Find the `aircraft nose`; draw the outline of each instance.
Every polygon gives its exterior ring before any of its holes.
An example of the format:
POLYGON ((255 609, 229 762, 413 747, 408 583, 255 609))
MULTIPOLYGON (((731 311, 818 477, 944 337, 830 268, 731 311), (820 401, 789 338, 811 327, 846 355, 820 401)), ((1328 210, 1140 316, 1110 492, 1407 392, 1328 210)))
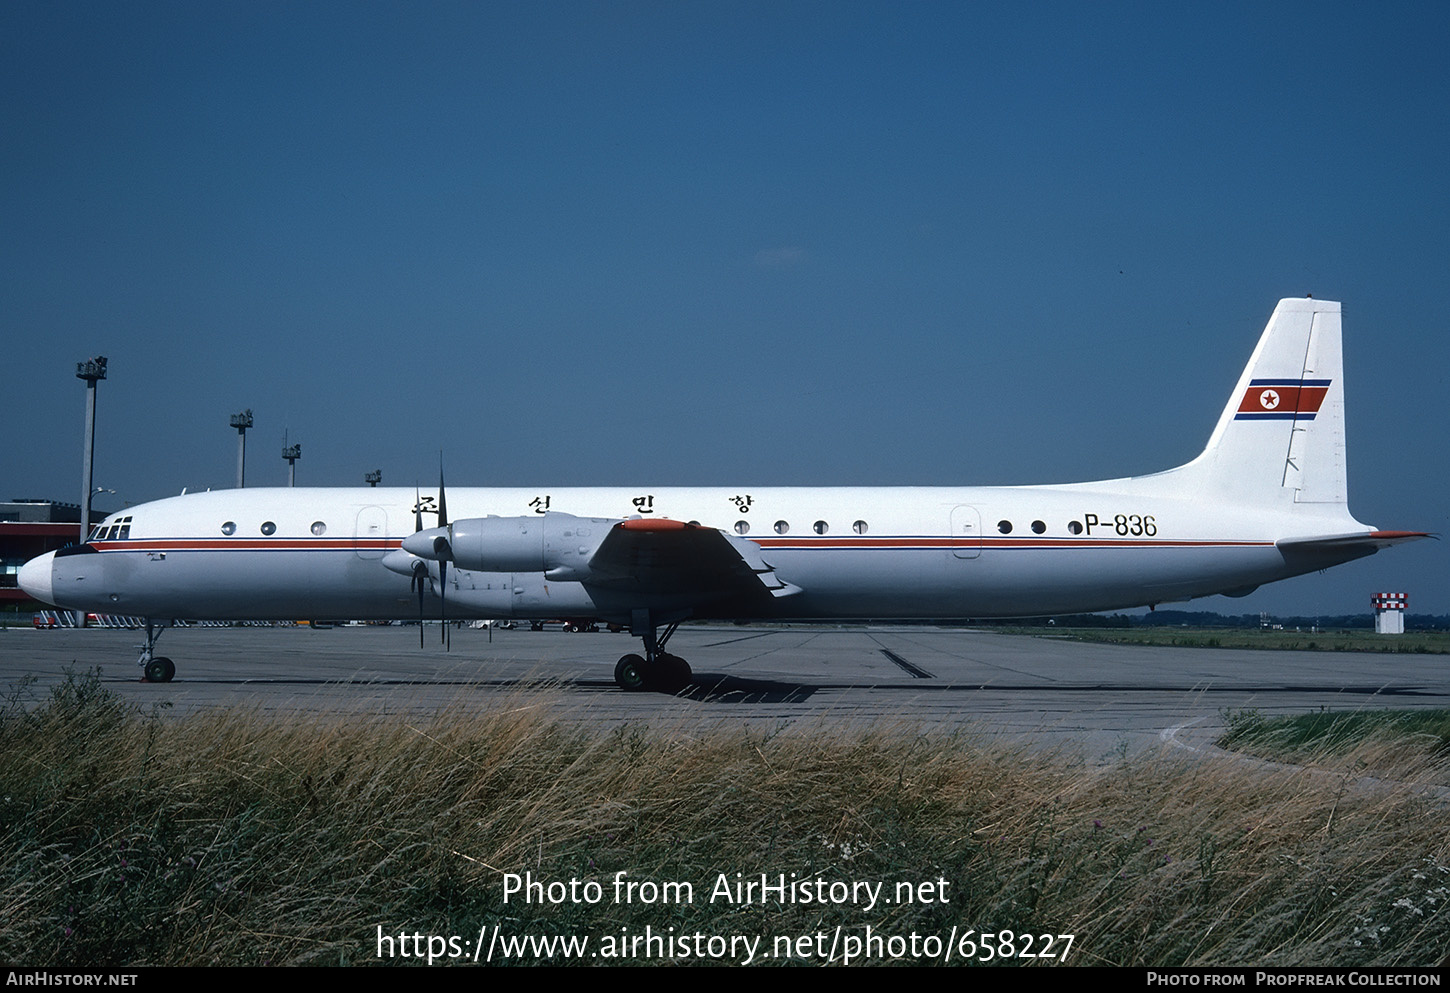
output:
POLYGON ((23 564, 17 575, 17 580, 20 587, 31 598, 49 604, 54 604, 52 589, 53 585, 53 568, 54 552, 48 552, 23 564))

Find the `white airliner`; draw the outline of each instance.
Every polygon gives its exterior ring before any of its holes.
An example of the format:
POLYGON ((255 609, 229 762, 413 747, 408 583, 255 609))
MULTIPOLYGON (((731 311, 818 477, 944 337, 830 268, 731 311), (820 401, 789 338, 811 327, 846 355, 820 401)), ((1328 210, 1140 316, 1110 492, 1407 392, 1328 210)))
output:
MULTIPOLYGON (((620 658, 614 677, 623 688, 679 689, 692 678, 688 664, 663 649, 681 619, 975 618, 1043 615, 1152 605, 1215 594, 1244 595, 1260 585, 1343 563, 1426 533, 1376 530, 1354 520, 1347 507, 1340 303, 1289 298, 1279 303, 1201 455, 1179 468, 1141 477, 1051 486, 837 488, 558 488, 458 489, 421 498, 414 489, 240 489, 183 495, 127 509, 99 524, 86 543, 42 556, 22 566, 18 582, 30 596, 63 608, 168 619, 407 618, 591 618, 623 626, 644 640, 644 654, 620 658)), ((150 623, 142 660, 148 680, 168 681, 175 666, 152 651, 157 633, 150 623)))

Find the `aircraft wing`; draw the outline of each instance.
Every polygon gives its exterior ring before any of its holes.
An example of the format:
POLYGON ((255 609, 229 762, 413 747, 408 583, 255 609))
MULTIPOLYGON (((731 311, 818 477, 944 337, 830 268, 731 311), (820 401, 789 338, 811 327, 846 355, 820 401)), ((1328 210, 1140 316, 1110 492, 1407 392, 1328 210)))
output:
POLYGON ((668 519, 628 519, 614 525, 589 560, 586 575, 580 578, 585 585, 613 591, 677 595, 684 592, 714 599, 721 597, 784 597, 802 590, 776 576, 772 567, 763 560, 758 544, 707 527, 668 519))

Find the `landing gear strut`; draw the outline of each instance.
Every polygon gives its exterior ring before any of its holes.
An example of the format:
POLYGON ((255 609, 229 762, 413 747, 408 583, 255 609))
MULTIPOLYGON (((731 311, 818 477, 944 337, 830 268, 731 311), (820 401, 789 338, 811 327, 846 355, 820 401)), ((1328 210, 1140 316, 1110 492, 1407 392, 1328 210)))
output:
POLYGON ((645 655, 629 654, 622 657, 615 667, 615 681, 625 691, 655 690, 668 693, 676 693, 688 686, 692 678, 692 672, 687 662, 681 657, 664 652, 663 648, 678 627, 678 621, 668 624, 662 636, 656 636, 656 627, 646 611, 635 611, 635 619, 631 626, 631 633, 641 636, 644 641, 645 655))
POLYGON ((145 624, 146 642, 141 647, 141 654, 137 664, 143 667, 143 681, 163 683, 171 681, 175 674, 175 666, 170 658, 155 655, 155 645, 166 628, 165 624, 157 625, 148 617, 145 624))

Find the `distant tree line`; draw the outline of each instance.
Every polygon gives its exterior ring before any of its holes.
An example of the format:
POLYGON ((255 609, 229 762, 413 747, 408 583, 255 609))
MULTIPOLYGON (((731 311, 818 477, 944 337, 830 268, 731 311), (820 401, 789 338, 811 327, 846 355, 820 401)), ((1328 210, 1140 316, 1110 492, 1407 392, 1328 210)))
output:
MULTIPOLYGON (((1140 615, 1115 614, 1077 614, 1011 619, 973 621, 984 626, 1047 626, 1103 628, 1158 627, 1182 627, 1256 629, 1266 625, 1288 629, 1374 629, 1374 615, 1368 612, 1345 615, 1321 615, 1317 616, 1242 614, 1228 615, 1210 611, 1159 610, 1140 615)), ((1406 614, 1405 630, 1450 630, 1450 615, 1406 614)))

